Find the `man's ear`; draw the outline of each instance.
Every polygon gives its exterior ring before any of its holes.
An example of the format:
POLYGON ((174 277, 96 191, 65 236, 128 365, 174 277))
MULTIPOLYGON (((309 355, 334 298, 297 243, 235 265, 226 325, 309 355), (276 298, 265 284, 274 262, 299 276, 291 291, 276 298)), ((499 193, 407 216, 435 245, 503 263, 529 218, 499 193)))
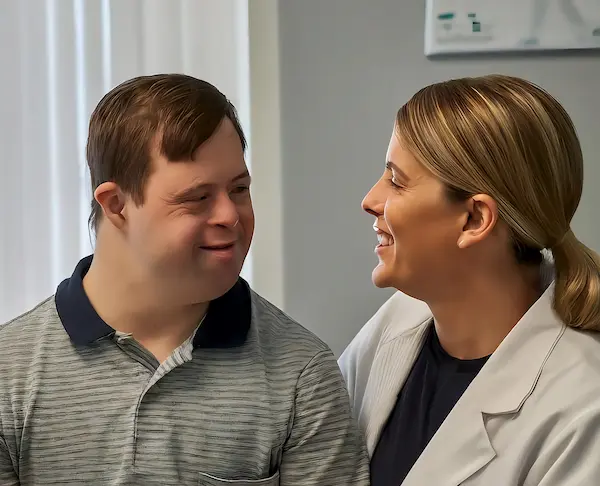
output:
POLYGON ((485 194, 478 194, 470 198, 467 202, 467 207, 468 213, 467 220, 457 241, 458 248, 466 248, 475 244, 483 240, 491 234, 495 227, 498 220, 498 208, 494 199, 485 194))
POLYGON ((94 192, 94 197, 95 199, 102 209, 105 218, 118 228, 122 228, 126 223, 126 219, 124 214, 124 210, 126 201, 126 196, 117 184, 113 182, 106 182, 99 185, 94 192))

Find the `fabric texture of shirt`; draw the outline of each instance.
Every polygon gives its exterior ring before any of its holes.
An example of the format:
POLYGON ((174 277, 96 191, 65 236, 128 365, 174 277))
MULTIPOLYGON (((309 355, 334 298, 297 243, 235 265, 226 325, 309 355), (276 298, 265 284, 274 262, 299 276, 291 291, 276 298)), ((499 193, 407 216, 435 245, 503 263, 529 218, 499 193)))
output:
POLYGON ((368 460, 362 437, 350 413, 349 398, 333 354, 323 342, 251 290, 242 279, 226 295, 210 304, 207 316, 194 335, 161 364, 129 335, 114 332, 95 312, 83 290, 82 279, 91 262, 90 258, 81 261, 71 278, 62 283, 56 293, 29 312, 0 327, 0 484, 4 486, 99 485, 192 485, 331 486, 368 486, 368 460))
POLYGON ((451 356, 442 348, 435 330, 435 326, 431 325, 423 346, 398 397, 396 404, 384 428, 371 460, 371 486, 399 486, 456 403, 488 359, 461 360, 451 356))

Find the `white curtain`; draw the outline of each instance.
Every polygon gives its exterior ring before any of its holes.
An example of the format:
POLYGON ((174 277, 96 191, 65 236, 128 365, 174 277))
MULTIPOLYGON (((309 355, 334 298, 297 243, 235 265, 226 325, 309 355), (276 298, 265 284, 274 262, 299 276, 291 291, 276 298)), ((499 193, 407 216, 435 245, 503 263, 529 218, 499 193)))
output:
MULTIPOLYGON (((181 72, 205 79, 218 86, 238 108, 245 129, 249 132, 248 0, 0 0, 0 145, 2 182, 0 200, 3 216, 0 221, 0 323, 26 310, 54 292, 58 283, 70 274, 77 261, 93 249, 87 223, 91 193, 85 162, 85 146, 89 115, 103 94, 122 81, 138 75, 162 72, 181 72)), ((249 279, 251 270, 247 265, 244 276, 249 279)))

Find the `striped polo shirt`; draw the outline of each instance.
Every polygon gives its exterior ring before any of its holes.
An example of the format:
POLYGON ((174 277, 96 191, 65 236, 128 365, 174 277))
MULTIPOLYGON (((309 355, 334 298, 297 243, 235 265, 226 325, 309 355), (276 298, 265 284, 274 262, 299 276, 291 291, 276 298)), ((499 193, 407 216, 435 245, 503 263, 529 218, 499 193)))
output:
POLYGON ((98 485, 138 485, 337 486, 368 485, 368 461, 361 435, 351 415, 348 395, 334 356, 323 342, 251 290, 241 278, 226 295, 210 303, 208 314, 195 333, 161 364, 129 335, 116 332, 98 316, 84 292, 82 280, 92 261, 91 256, 81 261, 70 278, 61 283, 56 293, 32 310, 0 327, 0 486, 98 485))

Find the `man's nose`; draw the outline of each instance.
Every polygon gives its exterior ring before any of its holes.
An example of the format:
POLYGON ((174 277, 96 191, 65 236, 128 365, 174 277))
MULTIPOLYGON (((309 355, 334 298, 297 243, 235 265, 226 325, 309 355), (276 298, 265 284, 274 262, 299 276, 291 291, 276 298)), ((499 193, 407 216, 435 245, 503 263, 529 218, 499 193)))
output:
POLYGON ((228 193, 222 193, 218 195, 213 207, 213 212, 211 220, 211 224, 227 227, 232 227, 236 226, 239 220, 239 213, 236 204, 231 199, 228 193))

